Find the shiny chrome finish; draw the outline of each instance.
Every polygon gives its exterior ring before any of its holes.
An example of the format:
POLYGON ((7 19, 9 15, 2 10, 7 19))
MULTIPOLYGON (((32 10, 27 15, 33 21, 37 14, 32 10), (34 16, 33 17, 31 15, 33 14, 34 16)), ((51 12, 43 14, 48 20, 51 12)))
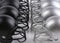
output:
POLYGON ((49 30, 54 31, 60 31, 60 17, 56 16, 53 16, 51 17, 46 20, 46 26, 49 30))
POLYGON ((60 12, 59 14, 60 10, 60 1, 58 0, 44 0, 46 1, 42 0, 44 1, 41 0, 41 3, 42 13, 41 13, 43 18, 46 20, 48 18, 52 16, 60 16, 60 12))

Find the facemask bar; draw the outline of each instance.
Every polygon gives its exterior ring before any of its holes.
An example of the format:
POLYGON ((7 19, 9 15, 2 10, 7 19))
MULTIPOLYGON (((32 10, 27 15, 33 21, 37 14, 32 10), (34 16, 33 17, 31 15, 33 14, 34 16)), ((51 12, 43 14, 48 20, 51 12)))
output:
MULTIPOLYGON (((18 33, 14 35, 17 37, 18 42, 22 43, 22 42, 26 41, 26 32, 29 28, 28 24, 29 18, 29 1, 27 0, 19 0, 19 13, 18 22, 18 26, 15 33, 18 33), (21 36, 19 38, 16 36, 21 36)), ((16 38, 15 39, 16 41, 16 38)))
MULTIPOLYGON (((57 15, 57 12, 54 12, 54 9, 58 9, 59 8, 59 5, 57 0, 31 0, 31 22, 32 24, 31 24, 31 31, 34 31, 35 34, 34 36, 34 41, 36 41, 36 38, 37 40, 41 40, 41 37, 40 36, 42 35, 43 37, 44 35, 41 34, 45 34, 48 38, 46 38, 44 39, 44 38, 42 38, 43 40, 49 40, 49 41, 55 40, 55 38, 53 37, 53 33, 50 30, 48 30, 48 28, 45 25, 46 24, 46 21, 49 17, 56 16, 57 15), (55 3, 54 5, 53 3, 55 3), (57 4, 56 6, 55 4, 57 4), (54 15, 54 14, 56 14, 54 15), (53 12, 54 12, 54 13, 53 12), (50 14, 50 15, 49 15, 50 14), (39 37, 40 37, 40 38, 39 37)), ((40 43, 42 43, 41 41, 40 43)), ((59 15, 59 14, 58 15, 59 15)), ((57 40, 57 39, 56 40, 57 40)))

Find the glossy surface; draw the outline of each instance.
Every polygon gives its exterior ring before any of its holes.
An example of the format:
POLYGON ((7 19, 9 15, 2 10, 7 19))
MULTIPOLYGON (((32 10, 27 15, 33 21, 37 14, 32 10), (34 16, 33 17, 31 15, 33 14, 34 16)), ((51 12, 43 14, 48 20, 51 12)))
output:
POLYGON ((1 14, 4 15, 2 14, 13 16, 11 17, 16 18, 18 15, 18 11, 15 7, 11 6, 4 6, 6 7, 1 7, 0 10, 0 16, 1 14))
MULTIPOLYGON (((10 16, 6 15, 0 15, 0 32, 4 33, 9 32, 7 31, 13 30, 16 25, 16 21, 10 16)), ((2 33, 0 33, 0 34, 1 34, 2 33)))
POLYGON ((56 30, 60 31, 60 17, 58 16, 53 16, 49 18, 46 20, 46 26, 49 30, 54 31, 58 31, 56 30))
POLYGON ((42 10, 41 14, 44 19, 45 20, 50 17, 53 16, 60 16, 60 12, 59 14, 60 10, 60 1, 58 0, 41 0, 41 6, 42 10))
POLYGON ((3 6, 7 6, 7 5, 16 7, 17 9, 19 6, 19 0, 12 0, 14 1, 10 0, 4 0, 3 6))
POLYGON ((45 20, 52 16, 60 16, 60 9, 56 9, 58 8, 54 9, 56 8, 52 9, 47 9, 43 11, 41 15, 42 15, 42 16, 45 20))

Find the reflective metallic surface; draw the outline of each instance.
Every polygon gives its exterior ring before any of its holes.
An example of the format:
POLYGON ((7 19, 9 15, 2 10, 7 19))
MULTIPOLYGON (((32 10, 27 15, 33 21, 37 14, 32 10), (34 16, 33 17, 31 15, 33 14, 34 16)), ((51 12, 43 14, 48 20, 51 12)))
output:
POLYGON ((46 20, 46 26, 49 30, 54 31, 58 31, 56 30, 60 31, 60 17, 56 16, 53 16, 49 18, 46 20))
POLYGON ((54 16, 60 16, 60 12, 59 14, 60 10, 60 1, 58 0, 41 0, 41 4, 42 12, 41 14, 42 16, 45 20, 49 17, 54 16))
POLYGON ((50 17, 53 16, 60 16, 60 9, 56 8, 52 9, 47 9, 42 11, 42 16, 45 20, 50 17))

